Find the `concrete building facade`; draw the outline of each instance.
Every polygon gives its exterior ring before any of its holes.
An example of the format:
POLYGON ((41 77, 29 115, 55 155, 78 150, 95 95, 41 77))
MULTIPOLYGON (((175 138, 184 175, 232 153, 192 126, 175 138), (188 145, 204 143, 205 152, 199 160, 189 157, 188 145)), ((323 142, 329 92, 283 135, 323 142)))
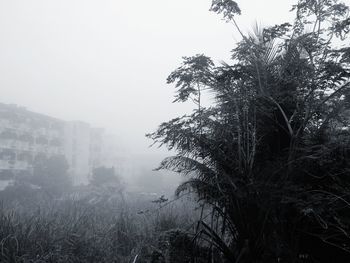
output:
POLYGON ((63 155, 66 159, 69 166, 69 172, 75 185, 87 184, 91 178, 93 169, 101 166, 110 167, 116 167, 119 171, 123 165, 116 141, 111 139, 111 136, 106 135, 104 129, 93 128, 87 123, 79 121, 65 121, 29 111, 24 108, 13 105, 4 104, 0 103, 0 189, 2 184, 19 174, 32 173, 33 161, 37 155, 42 154, 48 157, 55 155, 63 155))
POLYGON ((41 154, 48 156, 63 154, 64 132, 64 122, 60 120, 28 111, 23 108, 12 105, 0 104, 0 171, 8 171, 14 173, 19 173, 30 170, 34 159, 36 155, 41 154))

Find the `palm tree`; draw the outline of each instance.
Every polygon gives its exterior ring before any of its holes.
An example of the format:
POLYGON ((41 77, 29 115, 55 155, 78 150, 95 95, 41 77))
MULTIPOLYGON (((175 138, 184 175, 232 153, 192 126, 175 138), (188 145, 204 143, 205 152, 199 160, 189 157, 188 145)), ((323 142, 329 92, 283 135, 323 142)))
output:
MULTIPOLYGON (((332 38, 337 35, 342 38, 346 30, 344 24, 347 7, 335 1, 299 1, 295 7, 297 18, 294 26, 287 23, 264 29, 247 36, 243 35, 232 54, 233 65, 224 63, 219 67, 214 67, 210 59, 202 55, 189 58, 183 63, 192 66, 183 71, 183 65, 173 74, 170 82, 183 85, 191 72, 200 67, 203 74, 203 81, 195 80, 215 96, 215 103, 211 106, 161 124, 157 131, 147 136, 177 152, 177 156, 166 158, 158 169, 170 169, 190 177, 179 187, 177 193, 191 189, 196 190, 200 200, 212 207, 210 220, 201 220, 195 238, 201 238, 215 247, 230 262, 301 262, 305 260, 320 262, 341 262, 350 256, 350 202, 349 198, 350 182, 349 177, 350 139, 349 132, 341 128, 348 123, 339 114, 344 111, 349 84, 350 71, 349 46, 338 50, 332 46, 332 38), (304 25, 312 21, 315 25, 310 33, 304 30, 304 25), (197 61, 206 61, 205 67, 198 65, 197 61)), ((220 13, 235 24, 234 15, 240 12, 234 1, 213 1, 213 10, 220 13)), ((193 82, 180 87, 189 91, 187 98, 196 91, 188 89, 193 82)))

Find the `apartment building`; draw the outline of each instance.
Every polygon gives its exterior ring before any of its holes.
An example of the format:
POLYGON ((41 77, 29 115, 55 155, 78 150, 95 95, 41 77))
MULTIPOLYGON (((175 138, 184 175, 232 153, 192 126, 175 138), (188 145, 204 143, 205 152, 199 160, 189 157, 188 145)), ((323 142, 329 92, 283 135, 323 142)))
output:
POLYGON ((123 165, 121 164, 122 160, 117 149, 115 140, 111 140, 111 137, 106 135, 104 129, 94 128, 87 123, 80 121, 65 121, 29 111, 22 107, 0 103, 0 190, 15 176, 21 174, 27 174, 32 172, 34 158, 38 155, 42 154, 48 157, 55 155, 63 155, 66 159, 69 166, 69 172, 75 185, 86 184, 89 182, 93 169, 101 166, 110 167, 116 167, 120 170, 123 165))
POLYGON ((64 122, 60 120, 40 114, 28 111, 23 108, 12 105, 0 104, 0 176, 5 177, 10 177, 11 175, 31 171, 33 161, 36 155, 41 154, 48 156, 63 154, 64 132, 64 122))

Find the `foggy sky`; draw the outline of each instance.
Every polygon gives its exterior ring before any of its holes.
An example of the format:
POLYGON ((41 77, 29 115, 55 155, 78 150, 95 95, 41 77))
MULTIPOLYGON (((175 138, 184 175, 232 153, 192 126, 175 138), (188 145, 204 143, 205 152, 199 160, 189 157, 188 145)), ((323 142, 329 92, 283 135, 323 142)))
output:
MULTIPOLYGON (((160 123, 185 112, 192 107, 187 104, 171 104, 175 89, 165 83, 166 77, 181 63, 181 57, 203 53, 211 57, 217 62, 223 60, 228 61, 230 51, 239 37, 232 25, 222 21, 220 16, 208 11, 212 0, 136 0, 132 1, 106 0, 0 0, 0 102, 17 104, 30 110, 66 120, 81 120, 98 127, 104 127, 111 132, 119 135, 125 147, 132 151, 140 152, 155 151, 147 148, 151 142, 145 138, 144 134, 153 131, 160 123)), ((293 17, 288 11, 294 1, 276 0, 243 0, 239 2, 243 15, 236 20, 244 30, 251 30, 256 20, 264 25, 283 22, 293 17)))

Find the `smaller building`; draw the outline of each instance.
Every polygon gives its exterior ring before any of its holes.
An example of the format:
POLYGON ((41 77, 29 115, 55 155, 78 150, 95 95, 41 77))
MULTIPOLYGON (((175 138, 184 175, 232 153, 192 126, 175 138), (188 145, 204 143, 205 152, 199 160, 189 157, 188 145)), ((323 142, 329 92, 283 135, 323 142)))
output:
POLYGON ((91 128, 90 131, 90 155, 89 164, 91 172, 94 168, 100 167, 104 165, 103 160, 103 151, 105 147, 105 139, 104 141, 105 134, 105 130, 101 128, 91 128))
POLYGON ((91 129, 89 124, 79 121, 71 121, 65 123, 64 134, 64 154, 69 165, 69 172, 72 176, 73 183, 74 185, 87 184, 89 181, 89 176, 91 172, 89 164, 90 156, 90 131, 91 129))

